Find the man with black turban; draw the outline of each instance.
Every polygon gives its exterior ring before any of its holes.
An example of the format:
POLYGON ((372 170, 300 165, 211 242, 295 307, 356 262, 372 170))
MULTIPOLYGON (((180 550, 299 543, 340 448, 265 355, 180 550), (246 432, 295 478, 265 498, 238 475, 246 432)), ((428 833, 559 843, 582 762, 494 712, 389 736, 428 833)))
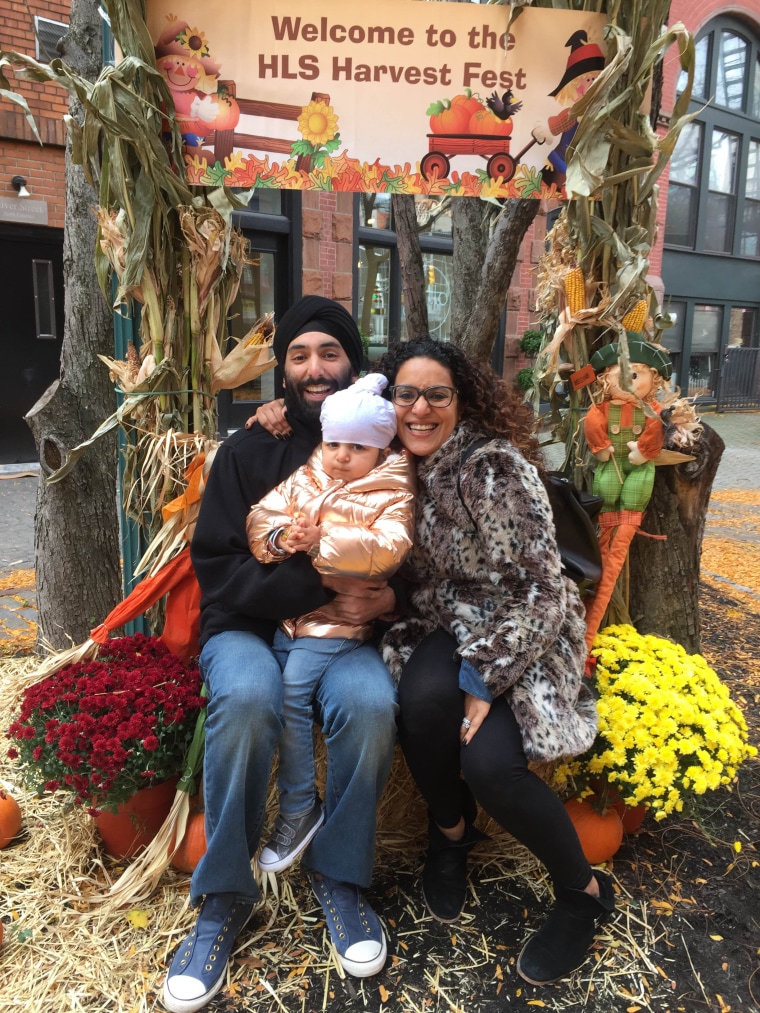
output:
MULTIPOLYGON (((282 674, 270 647, 279 621, 320 608, 334 610, 335 619, 362 624, 394 609, 395 595, 388 586, 342 578, 321 578, 306 553, 295 553, 282 563, 262 565, 251 555, 244 527, 249 508, 306 461, 321 439, 319 413, 324 397, 351 384, 362 367, 362 343, 355 321, 337 302, 317 296, 304 297, 283 315, 276 329, 273 349, 284 374, 285 399, 292 436, 278 440, 258 424, 236 432, 221 444, 211 468, 191 548, 192 561, 202 590, 200 667, 208 694, 203 782, 208 847, 191 880, 191 904, 201 906, 195 927, 176 952, 164 986, 163 1003, 173 1013, 192 1013, 206 1005, 221 987, 235 939, 251 915, 259 895, 250 862, 259 846, 272 761, 282 728, 282 674)), ((293 849, 310 840, 303 855, 344 970, 361 978, 382 969, 388 949, 381 925, 361 891, 370 885, 374 856, 376 807, 390 768, 395 740, 396 694, 389 675, 374 647, 359 643, 346 657, 330 665, 317 686, 314 717, 321 723, 328 751, 327 787, 323 823, 321 803, 312 812, 275 828, 283 849, 293 849)))

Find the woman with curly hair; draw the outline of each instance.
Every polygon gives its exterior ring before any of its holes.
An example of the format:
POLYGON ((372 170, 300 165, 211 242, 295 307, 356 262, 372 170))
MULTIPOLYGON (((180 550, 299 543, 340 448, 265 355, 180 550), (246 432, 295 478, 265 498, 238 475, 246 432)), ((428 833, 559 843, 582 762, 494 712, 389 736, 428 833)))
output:
POLYGON ((538 985, 569 975, 585 958, 598 924, 614 911, 614 897, 609 876, 590 869, 564 806, 543 780, 529 769, 529 761, 550 761, 584 752, 597 733, 595 705, 583 678, 586 654, 584 612, 576 586, 562 574, 551 509, 542 483, 540 453, 532 429, 532 412, 491 369, 469 358, 456 346, 423 338, 396 345, 377 365, 390 381, 387 393, 396 408, 399 441, 417 458, 419 496, 414 547, 402 571, 410 581, 408 608, 382 639, 382 654, 399 686, 399 737, 409 768, 429 808, 429 841, 423 876, 423 895, 431 915, 444 923, 457 920, 465 904, 467 853, 483 836, 474 826, 478 804, 546 866, 553 883, 556 901, 545 923, 525 944, 516 964, 521 977, 538 985))

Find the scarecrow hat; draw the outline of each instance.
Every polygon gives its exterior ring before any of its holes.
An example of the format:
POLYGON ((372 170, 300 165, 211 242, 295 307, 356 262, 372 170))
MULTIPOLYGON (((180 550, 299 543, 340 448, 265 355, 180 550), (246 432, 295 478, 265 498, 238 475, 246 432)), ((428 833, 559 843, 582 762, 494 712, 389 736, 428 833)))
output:
POLYGON ((589 73, 603 70, 605 65, 605 57, 599 46, 593 43, 589 43, 586 31, 578 29, 568 40, 565 46, 571 48, 564 74, 558 86, 549 94, 554 98, 570 81, 589 73))
MULTIPOLYGON (((645 341, 638 332, 627 331, 629 358, 631 363, 638 362, 643 363, 656 370, 665 380, 669 379, 673 371, 672 362, 664 349, 645 341)), ((591 364, 597 374, 610 367, 617 365, 619 360, 619 343, 612 343, 604 346, 596 351, 591 357, 591 364)))

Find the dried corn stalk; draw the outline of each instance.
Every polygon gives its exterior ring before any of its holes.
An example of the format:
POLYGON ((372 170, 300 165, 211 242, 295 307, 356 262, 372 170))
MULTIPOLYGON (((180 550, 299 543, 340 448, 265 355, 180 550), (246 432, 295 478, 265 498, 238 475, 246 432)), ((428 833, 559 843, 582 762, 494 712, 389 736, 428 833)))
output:
MULTIPOLYGON (((618 67, 617 77, 603 72, 590 87, 576 112, 581 114, 569 156, 566 188, 576 198, 568 202, 549 237, 548 250, 539 263, 537 282, 537 310, 547 341, 534 370, 533 398, 536 409, 543 398, 550 398, 555 438, 566 443, 566 458, 576 463, 575 481, 582 484, 588 473, 588 460, 579 425, 590 400, 587 386, 576 391, 567 379, 588 364, 592 352, 603 344, 621 339, 627 329, 640 331, 646 324, 651 291, 646 280, 655 229, 657 182, 670 157, 681 128, 687 123, 694 61, 694 42, 680 23, 661 31, 669 12, 668 0, 632 0, 611 6, 606 36, 607 68, 618 67), (656 136, 649 122, 645 98, 654 65, 672 43, 678 46, 681 65, 689 74, 689 84, 676 101, 669 130, 663 137, 656 136), (567 273, 580 267, 585 278, 585 303, 577 309, 581 292, 576 276, 567 273)), ((537 7, 568 7, 566 0, 536 0, 537 7)), ((582 0, 569 0, 572 9, 590 9, 582 0)))

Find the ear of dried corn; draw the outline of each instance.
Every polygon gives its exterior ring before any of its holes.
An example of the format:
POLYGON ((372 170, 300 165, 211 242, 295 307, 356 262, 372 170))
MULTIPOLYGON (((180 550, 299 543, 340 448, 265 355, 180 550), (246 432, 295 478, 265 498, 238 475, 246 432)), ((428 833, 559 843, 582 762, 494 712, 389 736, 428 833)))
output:
POLYGON ((621 321, 621 325, 625 330, 640 333, 642 330, 647 317, 648 309, 648 302, 644 299, 639 299, 631 310, 628 311, 621 321))
POLYGON ((585 288, 585 281, 583 271, 580 267, 575 267, 566 274, 563 280, 563 284, 566 296, 568 308, 571 316, 575 316, 581 309, 585 308, 586 297, 585 288))

